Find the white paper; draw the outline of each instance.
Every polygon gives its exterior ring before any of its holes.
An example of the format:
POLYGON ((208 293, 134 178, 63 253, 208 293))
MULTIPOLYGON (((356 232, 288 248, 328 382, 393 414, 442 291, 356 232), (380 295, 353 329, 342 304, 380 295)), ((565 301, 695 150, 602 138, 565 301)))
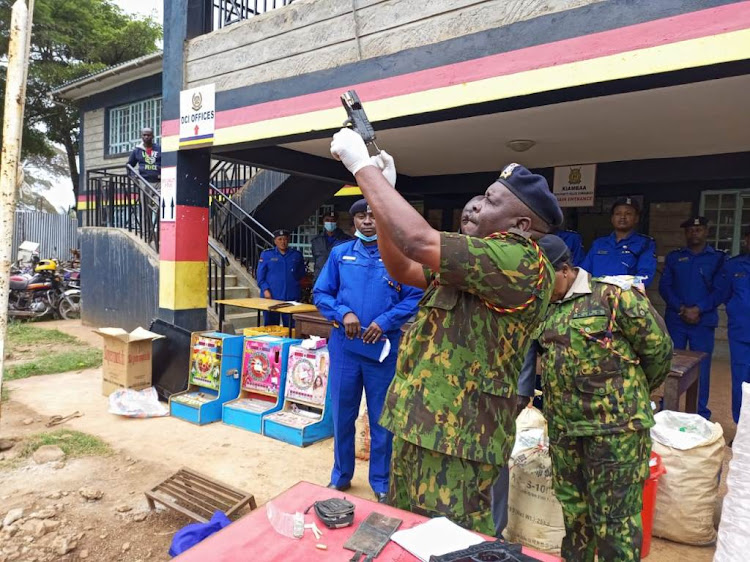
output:
POLYGON ((390 353, 391 349, 391 345, 390 340, 386 338, 385 341, 384 345, 379 358, 379 362, 381 362, 381 363, 387 358, 390 353))
POLYGON ((391 536, 391 540, 424 562, 428 562, 431 555, 437 556, 467 548, 485 541, 482 537, 459 526, 444 517, 431 519, 422 524, 410 529, 398 531, 391 536))

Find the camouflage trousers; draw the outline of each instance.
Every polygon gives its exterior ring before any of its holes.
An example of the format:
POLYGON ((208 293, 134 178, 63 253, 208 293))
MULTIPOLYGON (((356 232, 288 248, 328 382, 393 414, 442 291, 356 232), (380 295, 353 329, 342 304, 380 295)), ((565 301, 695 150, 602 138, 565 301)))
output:
POLYGON ((445 516, 463 527, 492 536, 495 532, 491 509, 491 488, 499 472, 496 466, 447 455, 417 446, 398 437, 394 437, 390 476, 388 503, 395 507, 431 517, 445 516))
POLYGON ((562 557, 569 562, 593 562, 597 552, 599 561, 636 562, 640 560, 642 536, 641 518, 643 486, 649 472, 648 464, 651 448, 651 438, 648 430, 582 437, 562 437, 550 441, 550 451, 555 494, 562 506, 566 531, 562 544, 562 557))

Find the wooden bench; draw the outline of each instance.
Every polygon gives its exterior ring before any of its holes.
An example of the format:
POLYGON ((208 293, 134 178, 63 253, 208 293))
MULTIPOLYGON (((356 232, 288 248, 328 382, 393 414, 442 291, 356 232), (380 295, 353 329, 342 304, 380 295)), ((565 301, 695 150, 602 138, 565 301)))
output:
POLYGON ((223 511, 229 518, 247 504, 253 511, 257 506, 253 495, 229 486, 197 472, 183 467, 176 473, 145 493, 150 510, 154 510, 156 502, 185 515, 195 521, 204 523, 210 520, 216 511, 223 511))

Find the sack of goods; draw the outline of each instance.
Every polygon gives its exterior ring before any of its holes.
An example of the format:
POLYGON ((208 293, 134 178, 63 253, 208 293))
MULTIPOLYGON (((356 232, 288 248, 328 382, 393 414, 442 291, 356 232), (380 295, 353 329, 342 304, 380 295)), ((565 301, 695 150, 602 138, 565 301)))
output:
POLYGON ((363 394, 359 414, 355 422, 355 457, 362 460, 369 460, 370 456, 370 445, 371 441, 369 420, 364 393, 363 394))
POLYGON ((508 524, 503 534, 505 539, 547 553, 559 555, 562 540, 565 535, 565 530, 561 505, 554 494, 550 456, 544 416, 537 408, 527 407, 519 415, 516 422, 516 440, 509 465, 510 469, 510 486, 508 504, 508 524))
POLYGON ((750 549, 750 485, 750 384, 742 383, 742 408, 733 445, 732 456, 727 477, 728 492, 723 503, 722 515, 718 535, 718 543, 714 559, 715 562, 746 562, 750 549))
POLYGON ((717 423, 710 422, 698 415, 665 410, 655 415, 656 424, 651 430, 654 451, 660 455, 666 472, 660 479, 657 492, 652 535, 691 545, 705 545, 714 543, 717 537, 714 525, 714 512, 718 496, 719 480, 725 444, 722 427, 717 423))

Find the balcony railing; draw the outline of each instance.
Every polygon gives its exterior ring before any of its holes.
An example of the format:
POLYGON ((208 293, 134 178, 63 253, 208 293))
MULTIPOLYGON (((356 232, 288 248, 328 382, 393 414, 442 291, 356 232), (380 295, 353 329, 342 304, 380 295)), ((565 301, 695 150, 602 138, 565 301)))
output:
POLYGON ((207 22, 207 30, 214 31, 275 9, 281 8, 291 4, 294 0, 208 0, 210 4, 209 22, 207 22))

